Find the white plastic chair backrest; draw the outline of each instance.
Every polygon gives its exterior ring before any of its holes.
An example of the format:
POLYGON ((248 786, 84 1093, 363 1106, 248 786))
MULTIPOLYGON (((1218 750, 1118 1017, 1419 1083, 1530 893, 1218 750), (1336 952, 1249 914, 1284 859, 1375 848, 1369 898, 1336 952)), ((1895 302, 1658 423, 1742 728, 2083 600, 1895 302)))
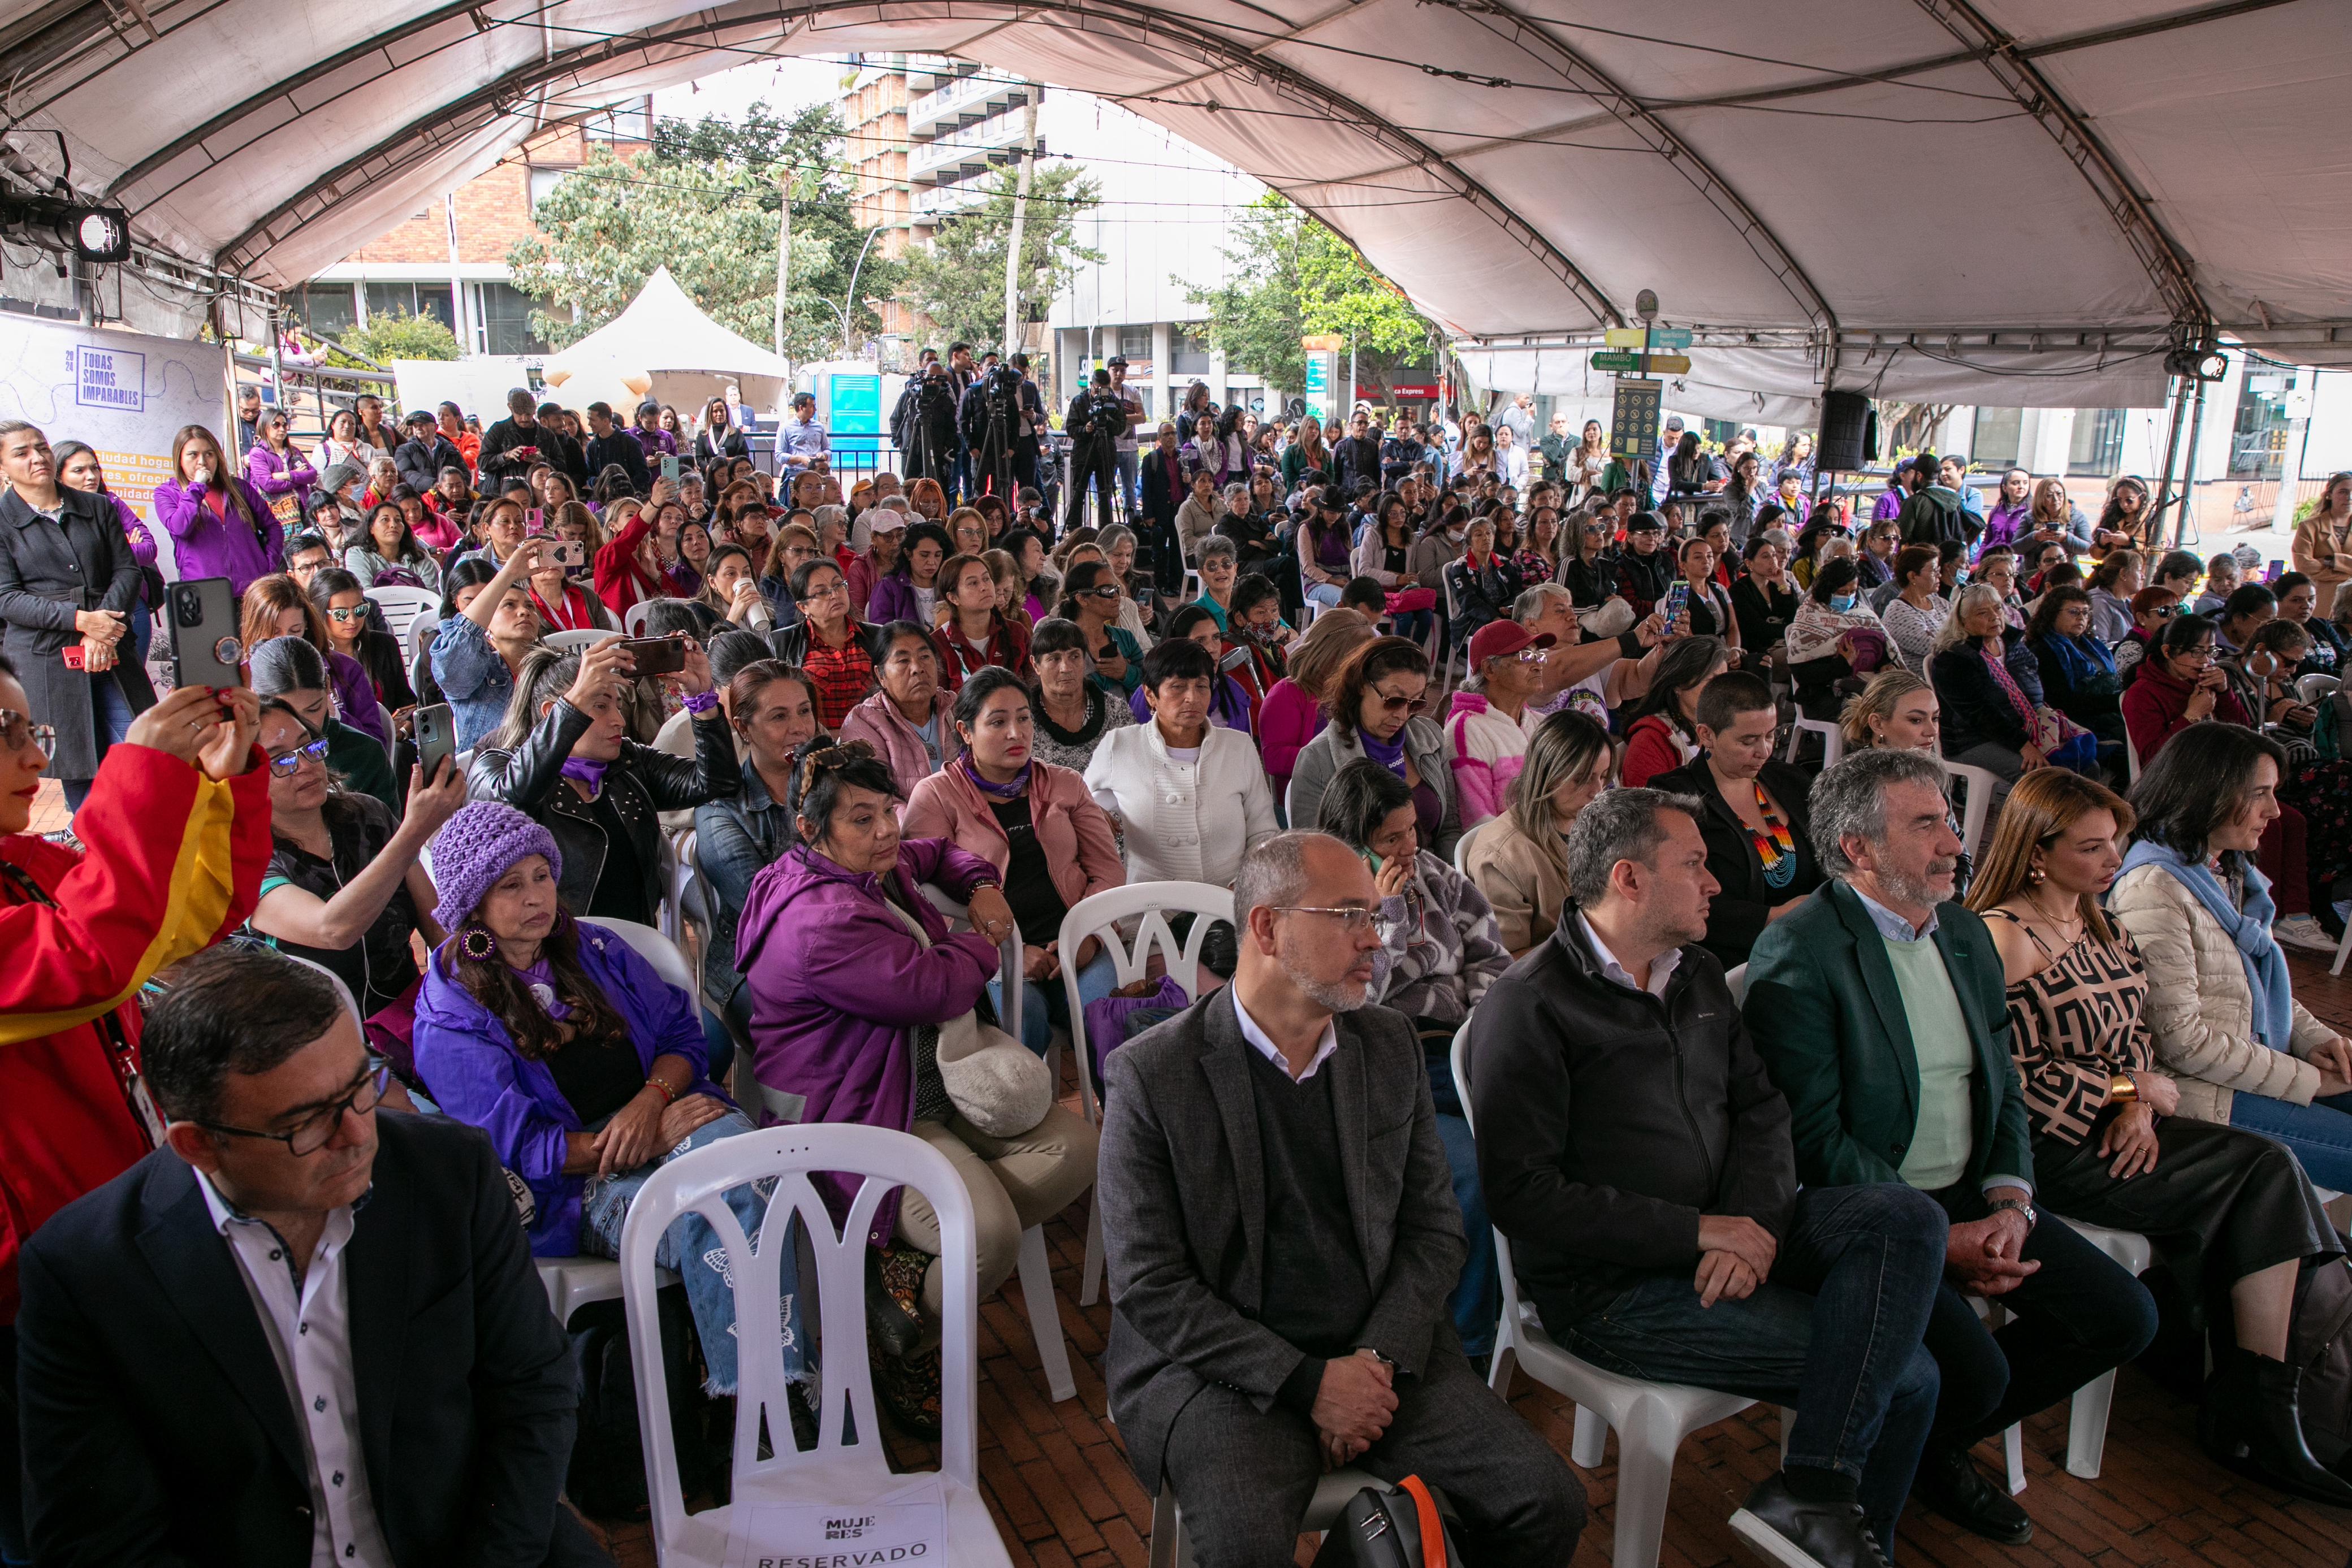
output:
POLYGON ((1996 775, 1984 768, 1938 758, 1948 779, 1959 781, 1966 786, 1961 834, 1964 853, 1972 858, 1978 853, 1988 821, 1990 804, 2000 782, 1996 775))
POLYGON ((1297 779, 1295 775, 1286 781, 1283 803, 1283 818, 1291 830, 1296 831, 1301 827, 1293 814, 1293 803, 1295 797, 1297 779))
POLYGON ((419 616, 410 625, 406 641, 411 661, 424 654, 437 635, 439 621, 436 617, 427 614, 419 616))
POLYGON ((1726 970, 1724 977, 1735 1005, 1743 1005, 1747 988, 1746 962, 1726 970))
MULTIPOLYGON (((1450 1061, 1456 1094, 1475 1142, 1475 1132, 1472 1103, 1469 1052, 1472 1020, 1465 1020, 1456 1030, 1451 1046, 1450 1061)), ((1496 1251, 1496 1264, 1503 1294, 1503 1322, 1516 1329, 1518 1322, 1517 1292, 1509 1241, 1499 1227, 1494 1227, 1493 1237, 1496 1251)))
POLYGON ((683 990, 691 998, 698 998, 699 988, 682 952, 669 938, 653 927, 627 920, 598 916, 581 924, 607 928, 624 940, 651 965, 664 981, 683 990))
MULTIPOLYGON (((1016 1040, 1022 1039, 1026 993, 1021 984, 1008 983, 1000 988, 1003 998, 999 1019, 1000 1027, 1016 1040)), ((928 902, 948 917, 952 928, 970 929, 968 906, 956 903, 949 894, 933 884, 923 883, 920 890, 928 902)), ((1022 938, 1017 925, 1000 946, 1000 977, 1023 977, 1025 962, 1022 938)))
POLYGON ((1137 883, 1108 889, 1083 899, 1066 915, 1059 939, 1064 983, 1078 1062, 1083 1105, 1089 1121, 1098 1119, 1093 1084, 1093 1056, 1085 1028, 1075 956, 1088 937, 1099 937, 1116 969, 1116 985, 1122 986, 1144 977, 1152 947, 1158 946, 1167 972, 1193 1001, 1201 998, 1199 957, 1211 926, 1220 920, 1237 925, 1232 890, 1195 882, 1168 881, 1137 883), (1167 915, 1187 912, 1197 915, 1184 942, 1177 943, 1167 915), (1131 943, 1121 938, 1119 924, 1135 920, 1131 943))
POLYGON ((624 623, 628 638, 638 638, 643 636, 652 601, 640 601, 625 612, 624 623))
POLYGON ((2298 701, 2305 704, 2314 704, 2337 692, 2342 685, 2341 677, 2322 674, 2310 674, 2297 679, 2295 686, 2298 701))
POLYGON ((877 1204, 900 1186, 919 1189, 938 1216, 943 1282, 940 1474, 967 1488, 976 1487, 977 1263, 975 1225, 969 1194, 944 1156, 921 1140, 896 1130, 845 1123, 770 1127, 712 1143, 654 1170, 630 1206, 619 1249, 656 1546, 664 1560, 687 1522, 661 1348, 656 1252, 668 1226, 689 1210, 703 1216, 726 1249, 740 1325, 777 1322, 781 1258, 795 1247, 788 1221, 797 1214, 814 1261, 821 1343, 835 1351, 823 1356, 818 1446, 804 1453, 793 1442, 779 1334, 740 1333, 731 1504, 831 1500, 824 1492, 845 1479, 882 1486, 893 1479, 875 1406, 866 1345, 864 1255, 877 1204), (772 1178, 776 1184, 757 1238, 749 1237, 723 1197, 730 1189, 772 1178), (809 1173, 821 1171, 862 1177, 844 1224, 836 1228, 809 1173), (762 1418, 774 1441, 772 1458, 759 1458, 762 1418), (845 1411, 854 1423, 856 1441, 844 1441, 845 1411))
POLYGON ((398 585, 387 585, 365 590, 365 595, 382 609, 386 629, 396 639, 405 642, 414 623, 419 617, 435 613, 439 604, 439 595, 431 590, 398 585))
POLYGON ((561 652, 584 649, 613 635, 610 632, 591 628, 572 630, 560 630, 547 633, 541 640, 546 646, 561 652))
POLYGON ((2137 783, 2142 770, 2142 760, 2135 743, 2126 729, 2125 738, 2129 782, 2137 783))
POLYGON ((1467 855, 1475 838, 1498 817, 1478 824, 1465 831, 1459 836, 1453 856, 1453 863, 1457 873, 1467 876, 1467 855))
POLYGON ((384 745, 388 759, 397 774, 398 755, 396 727, 392 711, 380 701, 378 705, 379 722, 385 737, 384 745))

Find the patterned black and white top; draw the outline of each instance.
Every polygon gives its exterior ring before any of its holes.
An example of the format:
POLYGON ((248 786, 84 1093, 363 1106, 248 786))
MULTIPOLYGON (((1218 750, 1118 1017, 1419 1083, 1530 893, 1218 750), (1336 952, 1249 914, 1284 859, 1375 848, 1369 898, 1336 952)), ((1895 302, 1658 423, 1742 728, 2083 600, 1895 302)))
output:
POLYGON ((2145 966, 2129 936, 2118 928, 2105 939, 2088 928, 2074 944, 2053 956, 2033 929, 2005 910, 1986 910, 1986 917, 2010 920, 2026 933, 2047 961, 2043 967, 2006 988, 2012 1052, 2034 1131, 2074 1145, 2083 1142, 2107 1102, 2109 1083, 2120 1072, 2153 1071, 2156 1065, 2153 1040, 2144 1018, 2148 987, 2145 966))

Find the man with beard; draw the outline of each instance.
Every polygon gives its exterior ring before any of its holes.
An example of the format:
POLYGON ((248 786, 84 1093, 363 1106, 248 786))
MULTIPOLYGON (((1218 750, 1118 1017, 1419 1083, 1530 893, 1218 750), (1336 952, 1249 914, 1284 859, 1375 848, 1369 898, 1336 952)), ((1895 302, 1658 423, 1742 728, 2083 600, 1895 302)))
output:
POLYGON ((1913 1495, 1972 1532, 2013 1546, 2032 1538, 2032 1521, 2005 1490, 1981 1475, 1969 1451, 1976 1443, 2048 1406, 2144 1350, 2158 1328, 2154 1301, 2137 1281, 2057 1217, 2035 1211, 2027 1112, 2011 1054, 2002 961, 1982 918, 1951 899, 1960 842, 1950 826, 1939 763, 1916 751, 1874 748, 1854 753, 1822 775, 1810 792, 1811 841, 1830 882, 1758 937, 1748 962, 1744 1022, 1790 1110, 1797 1178, 1808 1188, 1901 1181, 1932 1196, 1951 1218, 1942 1284, 1923 1342, 1941 1370, 1941 1392, 1913 1495), (1996 1299, 2017 1321, 1996 1338, 1975 1314, 1969 1295, 1996 1299))
POLYGON ((1389 1481, 1414 1473, 1447 1493, 1463 1515, 1465 1552, 1481 1563, 1549 1565, 1569 1561, 1586 1516, 1582 1490, 1565 1463, 1473 1373, 1452 1331, 1446 1304, 1466 1253, 1421 1049, 1408 1019, 1366 1003, 1381 940, 1381 896, 1363 858, 1329 835, 1292 831, 1264 840, 1243 859, 1234 890, 1240 959, 1233 982, 1122 1048, 1110 1060, 1098 1183, 1115 1313, 1108 1358, 1111 1408, 1142 1486, 1176 1489, 1198 1559, 1210 1564, 1285 1562, 1321 1473, 1349 1463, 1389 1481))

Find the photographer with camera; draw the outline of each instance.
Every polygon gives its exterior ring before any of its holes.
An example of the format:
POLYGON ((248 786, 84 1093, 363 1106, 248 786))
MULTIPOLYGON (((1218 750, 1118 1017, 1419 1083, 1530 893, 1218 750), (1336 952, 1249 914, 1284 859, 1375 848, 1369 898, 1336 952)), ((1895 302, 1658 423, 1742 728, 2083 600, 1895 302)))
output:
POLYGON ((1047 426, 1041 395, 1027 378, 1028 357, 1017 353, 1006 364, 990 364, 965 392, 959 404, 959 431, 969 456, 968 476, 974 495, 994 495, 1011 499, 1019 486, 1034 486, 1039 437, 1047 426))
POLYGON ((946 490, 954 484, 959 449, 957 424, 959 389, 948 370, 934 358, 927 362, 918 377, 910 381, 892 420, 893 436, 902 451, 906 478, 931 477, 946 490))
POLYGON ((1069 456, 1069 491, 1065 518, 1066 532, 1081 525, 1089 483, 1095 486, 1099 499, 1098 526, 1107 527, 1115 520, 1112 495, 1116 477, 1117 442, 1129 429, 1129 414, 1126 404, 1113 389, 1108 369, 1096 370, 1090 386, 1082 388, 1070 402, 1065 420, 1065 432, 1071 439, 1069 456))

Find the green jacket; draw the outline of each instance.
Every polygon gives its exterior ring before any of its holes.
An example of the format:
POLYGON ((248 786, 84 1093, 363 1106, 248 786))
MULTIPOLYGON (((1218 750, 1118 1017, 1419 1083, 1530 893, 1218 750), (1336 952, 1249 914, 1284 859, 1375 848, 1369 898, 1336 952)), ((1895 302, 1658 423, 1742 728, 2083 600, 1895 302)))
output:
MULTIPOLYGON (((1859 897, 1842 882, 1832 880, 1793 914, 1768 926, 1754 945, 1747 970, 1744 1019, 1773 1079, 1790 1103, 1799 1180, 1810 1186, 1895 1183, 1917 1123, 1920 1078, 1913 1041, 1884 942, 1859 897)), ((1982 918, 1957 903, 1940 904, 1934 940, 1942 953, 1977 1053, 1972 1081, 1975 1137, 1964 1180, 1972 1186, 1997 1174, 2032 1178, 2028 1119, 2020 1080, 2011 1060, 2001 960, 1982 918)))

